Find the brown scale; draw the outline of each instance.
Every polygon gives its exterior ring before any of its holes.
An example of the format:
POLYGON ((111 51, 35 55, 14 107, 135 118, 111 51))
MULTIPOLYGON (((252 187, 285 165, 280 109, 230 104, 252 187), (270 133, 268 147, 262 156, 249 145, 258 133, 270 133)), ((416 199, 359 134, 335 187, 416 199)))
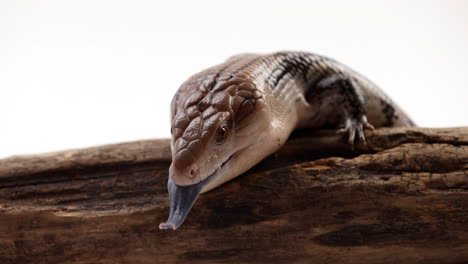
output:
POLYGON ((212 74, 204 75, 196 74, 182 85, 174 99, 172 105, 172 111, 173 119, 172 130, 174 142, 173 146, 174 160, 174 165, 180 169, 184 168, 193 163, 205 144, 209 143, 217 129, 218 123, 223 115, 227 115, 230 120, 233 121, 233 128, 254 110, 257 102, 262 96, 255 86, 245 74, 212 74))

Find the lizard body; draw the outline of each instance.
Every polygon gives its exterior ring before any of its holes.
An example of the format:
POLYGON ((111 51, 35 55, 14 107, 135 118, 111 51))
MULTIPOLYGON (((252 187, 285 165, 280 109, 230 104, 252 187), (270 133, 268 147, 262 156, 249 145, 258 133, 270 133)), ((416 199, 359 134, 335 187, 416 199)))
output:
POLYGON ((349 142, 353 144, 356 137, 360 140, 365 140, 364 129, 385 126, 414 126, 413 122, 401 109, 372 82, 343 64, 326 57, 306 52, 277 52, 265 55, 249 54, 242 54, 231 57, 223 63, 207 69, 194 75, 181 85, 171 103, 172 162, 169 172, 168 188, 171 201, 171 211, 168 221, 160 225, 160 229, 176 229, 181 225, 199 194, 208 191, 241 174, 281 147, 294 129, 301 127, 326 128, 344 126, 339 132, 348 135, 349 142))

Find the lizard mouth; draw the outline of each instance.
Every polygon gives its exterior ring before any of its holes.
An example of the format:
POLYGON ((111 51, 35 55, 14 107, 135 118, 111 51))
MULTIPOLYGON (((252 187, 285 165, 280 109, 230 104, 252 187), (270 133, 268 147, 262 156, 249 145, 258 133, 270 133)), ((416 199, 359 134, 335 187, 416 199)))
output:
POLYGON ((250 148, 253 144, 251 145, 249 145, 243 148, 238 150, 228 157, 219 167, 204 180, 203 179, 204 185, 206 185, 217 177, 222 171, 222 169, 226 167, 227 164, 228 166, 230 161, 235 161, 235 160, 238 156, 242 155, 243 152, 250 148))
POLYGON ((175 230, 183 223, 191 209, 193 205, 199 196, 201 191, 203 187, 218 176, 222 168, 234 157, 240 152, 238 151, 233 154, 227 159, 211 174, 203 180, 193 185, 181 186, 174 183, 171 176, 169 176, 168 183, 168 188, 170 199, 170 213, 169 217, 167 221, 159 225, 159 229, 166 230, 175 230))
POLYGON ((240 152, 241 151, 238 151, 236 152, 230 156, 229 156, 227 160, 226 160, 212 173, 204 180, 205 184, 209 183, 210 181, 214 179, 230 160, 240 152))

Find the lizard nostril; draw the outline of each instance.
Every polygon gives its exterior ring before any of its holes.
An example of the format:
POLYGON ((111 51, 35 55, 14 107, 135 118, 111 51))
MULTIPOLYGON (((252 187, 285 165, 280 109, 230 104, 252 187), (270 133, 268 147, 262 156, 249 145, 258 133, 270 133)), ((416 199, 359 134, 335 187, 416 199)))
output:
POLYGON ((190 166, 188 171, 189 177, 193 179, 194 178, 197 176, 198 168, 198 166, 194 164, 190 166))

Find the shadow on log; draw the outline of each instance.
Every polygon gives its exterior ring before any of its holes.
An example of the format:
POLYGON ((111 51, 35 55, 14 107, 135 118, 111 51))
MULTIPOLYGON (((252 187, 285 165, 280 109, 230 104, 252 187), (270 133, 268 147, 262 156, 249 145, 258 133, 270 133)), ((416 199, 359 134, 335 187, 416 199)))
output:
POLYGON ((166 219, 169 212, 166 184, 170 155, 168 140, 150 140, 30 156, 18 156, 0 160, 0 263, 169 263, 174 262, 211 263, 468 263, 468 128, 433 129, 413 128, 377 129, 368 133, 368 146, 357 146, 354 151, 331 131, 300 131, 294 134, 281 151, 270 157, 242 176, 200 197, 182 227, 175 231, 159 231, 158 224, 166 219))

